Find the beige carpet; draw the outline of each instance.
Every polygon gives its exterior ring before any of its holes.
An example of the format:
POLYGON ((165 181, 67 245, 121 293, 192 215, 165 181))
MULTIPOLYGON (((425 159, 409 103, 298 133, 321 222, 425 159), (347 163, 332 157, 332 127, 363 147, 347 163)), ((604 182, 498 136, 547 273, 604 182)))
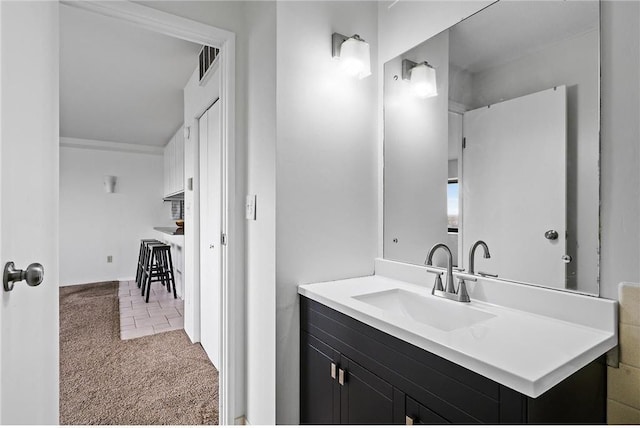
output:
POLYGON ((106 425, 147 425, 218 424, 218 374, 199 345, 193 345, 182 329, 125 341, 119 340, 119 320, 116 282, 60 288, 60 424, 69 425, 101 424, 106 425))

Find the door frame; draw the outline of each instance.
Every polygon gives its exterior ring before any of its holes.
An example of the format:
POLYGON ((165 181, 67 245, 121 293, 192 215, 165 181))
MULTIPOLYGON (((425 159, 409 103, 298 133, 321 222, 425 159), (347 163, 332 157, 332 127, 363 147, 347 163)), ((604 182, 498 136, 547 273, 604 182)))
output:
MULTIPOLYGON (((222 150, 222 230, 227 236, 227 245, 221 245, 221 298, 220 323, 221 327, 220 342, 219 395, 219 422, 222 426, 235 424, 235 415, 242 412, 236 406, 236 393, 239 388, 236 375, 239 371, 236 362, 244 359, 240 352, 241 341, 235 339, 242 333, 236 324, 230 319, 230 315, 242 310, 241 302, 238 296, 239 287, 233 287, 237 280, 236 239, 238 235, 236 222, 231 210, 235 205, 236 184, 235 175, 235 158, 236 154, 235 133, 235 51, 236 37, 235 33, 128 1, 77 1, 61 0, 62 4, 122 20, 151 31, 198 44, 220 48, 220 98, 225 101, 221 104, 222 150)), ((200 307, 200 298, 199 293, 194 296, 194 307, 200 307)))

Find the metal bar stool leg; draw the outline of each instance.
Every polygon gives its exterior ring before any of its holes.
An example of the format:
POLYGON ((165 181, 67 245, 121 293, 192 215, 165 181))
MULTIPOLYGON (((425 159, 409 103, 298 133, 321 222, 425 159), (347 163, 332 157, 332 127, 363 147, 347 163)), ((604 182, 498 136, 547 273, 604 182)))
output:
POLYGON ((150 278, 151 271, 150 260, 151 252, 151 248, 150 244, 145 246, 144 255, 143 268, 142 272, 141 279, 139 286, 141 289, 141 295, 144 296, 147 282, 150 278))
POLYGON ((144 248, 144 243, 142 240, 140 244, 139 255, 137 265, 135 281, 138 286, 138 288, 140 287, 139 282, 141 274, 141 270, 142 260, 144 248))
POLYGON ((146 249, 149 243, 158 242, 154 239, 141 239, 138 262, 137 267, 136 277, 135 281, 138 288, 141 288, 142 280, 142 274, 144 270, 145 255, 146 249))
POLYGON ((177 297, 176 289, 175 284, 174 273, 171 254, 170 250, 167 251, 168 261, 168 272, 170 276, 170 279, 173 290, 174 299, 178 298, 177 297))
POLYGON ((151 290, 150 289, 154 273, 153 269, 154 263, 155 260, 157 264, 157 257, 156 253, 157 251, 156 247, 152 247, 151 250, 150 260, 149 271, 148 279, 146 285, 146 300, 145 298, 146 303, 148 303, 151 290))

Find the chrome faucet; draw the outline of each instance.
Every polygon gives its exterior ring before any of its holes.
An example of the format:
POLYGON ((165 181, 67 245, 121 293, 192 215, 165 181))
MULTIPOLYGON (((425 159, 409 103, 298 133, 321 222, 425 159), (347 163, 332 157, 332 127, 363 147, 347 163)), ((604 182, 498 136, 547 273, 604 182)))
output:
POLYGON ((469 255, 468 274, 473 275, 474 273, 474 262, 475 252, 478 246, 482 246, 484 251, 484 258, 487 259, 491 257, 490 254, 489 249, 486 243, 482 240, 478 240, 470 247, 469 255))
POLYGON ((440 274, 437 274, 432 294, 436 294, 435 291, 442 291, 446 293, 455 294, 454 284, 452 271, 453 267, 453 259, 452 254, 448 246, 442 243, 436 243, 430 250, 425 261, 425 265, 431 266, 433 262, 432 263, 433 254, 440 248, 445 250, 447 254, 447 268, 445 286, 443 290, 442 283, 440 278, 440 274))

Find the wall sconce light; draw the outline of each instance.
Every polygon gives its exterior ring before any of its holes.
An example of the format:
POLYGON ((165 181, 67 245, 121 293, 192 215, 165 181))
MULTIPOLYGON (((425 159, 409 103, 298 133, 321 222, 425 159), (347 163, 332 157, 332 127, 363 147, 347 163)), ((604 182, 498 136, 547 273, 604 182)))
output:
POLYGON ((420 98, 427 98, 437 96, 436 73, 434 68, 426 61, 418 63, 405 59, 402 62, 402 79, 409 81, 413 92, 420 98))
POLYGON ((360 79, 364 78, 371 75, 370 56, 370 48, 368 43, 363 40, 360 36, 356 34, 351 37, 348 37, 338 33, 333 33, 332 38, 332 56, 339 59, 345 72, 360 79))
POLYGON ((115 189, 116 181, 116 176, 106 175, 105 174, 103 183, 104 185, 104 189, 106 193, 114 193, 115 189))

